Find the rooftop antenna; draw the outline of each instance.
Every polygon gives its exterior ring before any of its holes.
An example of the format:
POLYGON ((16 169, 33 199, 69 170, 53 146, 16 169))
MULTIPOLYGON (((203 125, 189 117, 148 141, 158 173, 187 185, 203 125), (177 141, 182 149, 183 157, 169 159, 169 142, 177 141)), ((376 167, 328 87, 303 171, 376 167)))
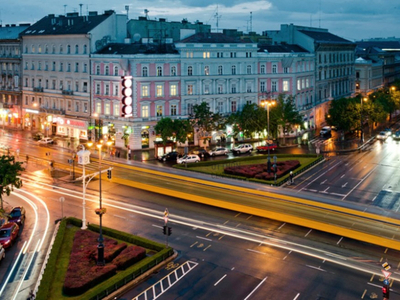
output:
POLYGON ((79 4, 80 8, 80 16, 82 16, 82 8, 83 4, 79 4))
POLYGON ((319 28, 321 28, 321 0, 320 0, 319 5, 320 6, 319 9, 319 28))
POLYGON ((67 5, 66 4, 62 6, 64 6, 64 15, 66 15, 66 9, 67 5))
POLYGON ((252 12, 250 12, 250 32, 252 32, 252 12))
POLYGON ((129 19, 129 5, 125 5, 125 8, 128 21, 129 19))
POLYGON ((144 9, 144 11, 146 19, 148 19, 148 15, 149 11, 148 9, 144 9))
POLYGON ((222 18, 222 15, 219 15, 218 12, 218 6, 217 4, 216 14, 215 12, 214 18, 216 19, 216 22, 217 34, 219 30, 219 19, 222 18))

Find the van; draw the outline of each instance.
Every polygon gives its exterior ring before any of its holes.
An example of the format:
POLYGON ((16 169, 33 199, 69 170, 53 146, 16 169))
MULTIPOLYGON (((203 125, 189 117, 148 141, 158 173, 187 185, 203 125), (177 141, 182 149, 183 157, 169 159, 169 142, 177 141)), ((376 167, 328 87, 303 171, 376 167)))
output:
POLYGON ((331 134, 331 127, 329 126, 325 126, 321 129, 320 134, 320 136, 324 137, 325 136, 330 136, 331 134))

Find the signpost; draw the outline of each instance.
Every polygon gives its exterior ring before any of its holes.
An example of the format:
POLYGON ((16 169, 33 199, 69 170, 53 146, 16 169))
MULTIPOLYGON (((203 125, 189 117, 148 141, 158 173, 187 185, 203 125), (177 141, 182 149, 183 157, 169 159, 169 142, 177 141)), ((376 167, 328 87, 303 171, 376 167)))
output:
POLYGON ((61 216, 63 219, 63 204, 65 200, 65 198, 64 197, 60 197, 59 199, 61 204, 61 208, 62 216, 61 216))

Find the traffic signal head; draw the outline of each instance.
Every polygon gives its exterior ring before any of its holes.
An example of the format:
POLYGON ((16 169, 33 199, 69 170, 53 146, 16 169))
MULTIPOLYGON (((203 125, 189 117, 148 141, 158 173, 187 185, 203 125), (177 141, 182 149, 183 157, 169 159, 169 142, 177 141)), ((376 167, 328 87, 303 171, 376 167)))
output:
POLYGON ((112 177, 111 169, 108 169, 107 172, 107 178, 109 179, 113 178, 112 177))
POLYGON ((163 226, 163 234, 166 235, 167 233, 167 226, 163 226))
POLYGON ((386 285, 382 287, 382 291, 383 295, 384 298, 389 299, 389 289, 387 285, 386 285))
POLYGON ((170 236, 172 232, 172 231, 171 227, 168 227, 168 236, 170 236))

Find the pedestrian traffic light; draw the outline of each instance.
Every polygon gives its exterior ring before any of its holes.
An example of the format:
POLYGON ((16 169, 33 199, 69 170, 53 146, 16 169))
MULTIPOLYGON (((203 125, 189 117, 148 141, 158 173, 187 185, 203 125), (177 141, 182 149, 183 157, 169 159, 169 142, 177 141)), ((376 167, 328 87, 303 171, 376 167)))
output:
POLYGON ((172 232, 172 231, 171 227, 168 227, 168 236, 170 236, 172 232))
POLYGON ((389 289, 387 285, 384 285, 382 288, 383 297, 387 299, 389 299, 389 289))
POLYGON ((107 172, 107 178, 109 179, 113 178, 112 177, 111 169, 108 169, 107 172))
POLYGON ((166 235, 167 233, 167 226, 163 226, 163 234, 166 235))

